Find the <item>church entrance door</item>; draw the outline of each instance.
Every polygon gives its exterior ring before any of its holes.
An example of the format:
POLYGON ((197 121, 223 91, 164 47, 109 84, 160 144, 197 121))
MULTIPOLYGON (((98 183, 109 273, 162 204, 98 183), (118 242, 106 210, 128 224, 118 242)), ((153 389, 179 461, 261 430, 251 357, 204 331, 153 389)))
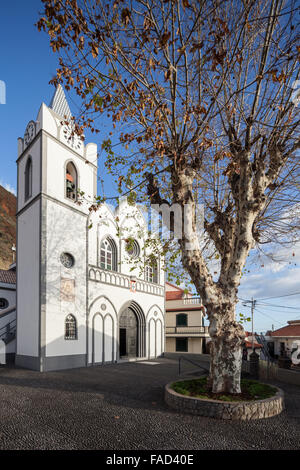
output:
POLYGON ((134 312, 131 308, 126 308, 122 313, 120 317, 119 326, 119 337, 120 357, 137 357, 138 343, 138 321, 136 316, 134 312))
POLYGON ((125 356, 127 355, 126 338, 126 328, 120 328, 120 339, 119 337, 120 343, 120 357, 125 356))

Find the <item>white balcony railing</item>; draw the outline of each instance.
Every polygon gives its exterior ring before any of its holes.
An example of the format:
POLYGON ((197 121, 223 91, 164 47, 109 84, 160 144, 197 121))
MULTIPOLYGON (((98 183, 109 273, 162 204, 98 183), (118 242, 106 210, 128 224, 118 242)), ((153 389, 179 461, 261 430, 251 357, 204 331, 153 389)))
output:
POLYGON ((203 335, 208 334, 208 327, 206 326, 167 326, 166 329, 166 335, 178 335, 176 334, 185 335, 203 335))
POLYGON ((183 299, 183 304, 186 305, 196 305, 200 304, 201 306, 201 298, 199 297, 190 297, 192 298, 187 298, 183 299))
MULTIPOLYGON (((89 266, 89 280, 102 283, 113 285, 124 288, 128 289, 132 289, 133 287, 130 276, 120 273, 101 269, 95 266, 89 266)), ((139 279, 135 280, 134 287, 137 292, 142 292, 162 296, 164 296, 164 289, 162 286, 139 279)))

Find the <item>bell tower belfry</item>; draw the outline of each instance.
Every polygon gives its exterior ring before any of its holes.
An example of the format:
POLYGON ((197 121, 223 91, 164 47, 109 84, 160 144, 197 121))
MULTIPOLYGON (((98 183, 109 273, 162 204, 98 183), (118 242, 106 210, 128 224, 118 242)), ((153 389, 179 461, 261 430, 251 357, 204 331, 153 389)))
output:
POLYGON ((41 371, 84 366, 87 360, 86 341, 87 290, 86 286, 87 258, 87 232, 88 204, 79 200, 79 192, 92 199, 97 193, 97 145, 92 143, 86 145, 82 139, 73 133, 71 112, 63 89, 59 84, 49 106, 42 103, 36 119, 29 122, 23 138, 18 138, 18 198, 17 221, 17 338, 16 365, 41 371))

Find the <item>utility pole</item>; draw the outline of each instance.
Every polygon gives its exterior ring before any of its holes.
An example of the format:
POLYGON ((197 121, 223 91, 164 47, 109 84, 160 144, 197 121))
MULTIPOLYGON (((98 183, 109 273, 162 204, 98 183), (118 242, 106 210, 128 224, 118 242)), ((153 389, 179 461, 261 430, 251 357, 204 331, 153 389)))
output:
POLYGON ((15 263, 16 259, 15 255, 16 251, 16 247, 14 243, 11 249, 13 254, 13 263, 15 263))
POLYGON ((254 310, 256 302, 257 301, 253 299, 253 297, 252 296, 251 303, 251 308, 252 324, 252 352, 254 352, 254 310))

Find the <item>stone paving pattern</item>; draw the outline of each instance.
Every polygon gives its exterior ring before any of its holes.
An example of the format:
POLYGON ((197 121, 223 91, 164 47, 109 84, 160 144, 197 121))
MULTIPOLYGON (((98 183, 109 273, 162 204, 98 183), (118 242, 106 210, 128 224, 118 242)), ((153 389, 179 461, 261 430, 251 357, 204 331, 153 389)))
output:
POLYGON ((178 362, 163 358, 158 365, 128 363, 45 373, 5 367, 0 368, 0 449, 54 449, 161 450, 232 449, 299 449, 300 437, 300 387, 280 383, 276 384, 285 391, 286 410, 276 417, 251 421, 223 421, 212 418, 182 414, 168 408, 164 401, 164 386, 171 381, 178 380, 178 362))

